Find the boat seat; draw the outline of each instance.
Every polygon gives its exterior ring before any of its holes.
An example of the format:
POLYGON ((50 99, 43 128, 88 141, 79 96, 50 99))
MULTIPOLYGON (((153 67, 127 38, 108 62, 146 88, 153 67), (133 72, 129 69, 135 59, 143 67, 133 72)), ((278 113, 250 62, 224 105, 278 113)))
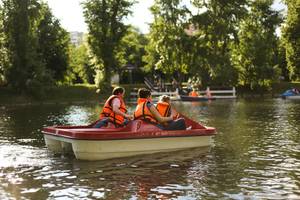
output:
POLYGON ((136 132, 140 129, 142 122, 141 120, 135 120, 131 122, 131 130, 132 132, 136 132))

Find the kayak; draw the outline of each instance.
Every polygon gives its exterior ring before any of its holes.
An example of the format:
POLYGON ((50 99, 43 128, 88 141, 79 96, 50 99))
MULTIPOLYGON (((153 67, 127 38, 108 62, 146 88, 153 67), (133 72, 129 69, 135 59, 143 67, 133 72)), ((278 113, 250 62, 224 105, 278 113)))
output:
POLYGON ((42 130, 47 148, 55 153, 73 153, 78 160, 100 160, 125 157, 137 155, 157 153, 158 152, 165 152, 198 147, 206 147, 212 145, 212 138, 216 133, 215 127, 206 127, 184 116, 180 116, 185 118, 186 126, 189 127, 188 130, 163 130, 152 124, 147 123, 141 120, 132 120, 127 126, 116 128, 113 124, 109 123, 106 127, 98 128, 92 128, 96 122, 86 126, 58 126, 44 127, 42 130))
POLYGON ((290 89, 286 91, 282 94, 281 95, 282 98, 285 99, 300 99, 300 94, 298 90, 292 89, 290 89))
POLYGON ((216 98, 214 97, 198 96, 195 97, 191 96, 184 95, 180 95, 180 99, 183 101, 205 101, 212 100, 216 100, 216 98))

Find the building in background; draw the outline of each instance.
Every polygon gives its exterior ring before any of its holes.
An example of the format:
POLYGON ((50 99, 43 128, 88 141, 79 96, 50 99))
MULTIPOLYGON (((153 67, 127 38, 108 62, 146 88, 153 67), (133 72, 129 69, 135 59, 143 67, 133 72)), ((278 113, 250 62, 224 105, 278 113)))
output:
POLYGON ((73 45, 78 46, 81 44, 82 44, 83 40, 84 33, 83 32, 79 32, 75 31, 74 32, 70 32, 70 36, 71 42, 73 45))

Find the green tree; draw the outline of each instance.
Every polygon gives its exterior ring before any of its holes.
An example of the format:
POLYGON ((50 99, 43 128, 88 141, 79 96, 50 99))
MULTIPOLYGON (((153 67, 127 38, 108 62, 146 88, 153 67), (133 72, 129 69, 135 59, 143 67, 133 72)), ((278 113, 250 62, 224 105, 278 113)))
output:
POLYGON ((38 39, 38 50, 42 57, 43 61, 46 65, 46 69, 50 72, 53 78, 57 81, 62 81, 64 77, 66 71, 69 64, 69 49, 70 41, 69 34, 61 26, 58 20, 52 14, 50 10, 48 5, 42 2, 40 12, 40 17, 41 18, 37 19, 38 23, 37 29, 38 31, 37 35, 38 39))
POLYGON ((9 84, 18 91, 30 93, 38 97, 43 95, 45 86, 49 86, 54 83, 53 77, 56 80, 61 80, 68 64, 68 52, 69 38, 67 32, 60 27, 58 20, 54 18, 48 6, 45 4, 37 0, 24 0, 20 1, 16 0, 3 0, 2 18, 3 20, 3 32, 1 32, 4 36, 4 46, 7 51, 7 63, 4 69, 5 75, 9 84))
POLYGON ((47 74, 45 70, 45 65, 41 58, 40 54, 37 50, 38 44, 38 40, 36 36, 36 19, 39 15, 38 11, 40 5, 35 0, 24 0, 20 1, 16 0, 4 0, 3 3, 4 30, 5 38, 5 43, 8 53, 8 59, 9 63, 6 67, 7 77, 8 83, 13 86, 16 90, 21 91, 36 92, 33 90, 40 90, 42 81, 46 81, 47 74))
POLYGON ((199 14, 194 15, 191 21, 196 27, 195 39, 196 46, 194 56, 194 66, 200 71, 203 81, 217 85, 235 85, 237 82, 237 72, 234 68, 230 60, 231 50, 231 44, 239 42, 237 34, 239 21, 244 17, 247 12, 246 8, 247 2, 246 0, 237 1, 235 0, 227 0, 229 1, 218 0, 204 1, 198 0, 193 1, 194 6, 200 10, 199 14))
POLYGON ((300 78, 300 24, 300 0, 286 0, 287 7, 288 9, 286 22, 282 30, 282 38, 286 51, 286 57, 289 74, 290 79, 295 80, 299 80, 300 78))
POLYGON ((70 82, 75 83, 86 83, 93 84, 94 82, 94 74, 95 72, 92 65, 90 61, 91 59, 90 51, 87 44, 85 42, 78 46, 79 47, 73 46, 71 47, 70 56, 69 76, 70 82))
POLYGON ((145 46, 148 42, 146 38, 143 34, 139 32, 137 28, 131 27, 130 27, 127 32, 126 34, 122 39, 120 43, 117 56, 121 66, 130 65, 136 67, 143 67, 145 64, 142 59, 142 58, 145 54, 145 46))
POLYGON ((3 13, 3 9, 1 5, 0 6, 0 56, 0 86, 5 84, 6 81, 5 76, 5 66, 9 65, 8 64, 8 55, 7 48, 5 46, 5 40, 4 27, 3 23, 4 23, 3 13))
POLYGON ((284 43, 281 36, 281 38, 278 42, 278 46, 276 58, 277 59, 276 64, 277 62, 281 71, 281 75, 284 81, 290 81, 290 72, 287 65, 286 55, 286 51, 284 43))
POLYGON ((101 73, 102 77, 100 82, 99 80, 99 86, 104 89, 110 87, 110 81, 112 72, 117 70, 120 66, 117 57, 117 50, 120 43, 125 34, 128 27, 122 21, 131 13, 130 8, 134 1, 122 0, 86 0, 84 3, 84 12, 85 20, 88 25, 89 33, 88 42, 94 55, 97 58, 96 63, 100 67, 97 69, 97 73, 101 73))
POLYGON ((275 33, 276 29, 281 22, 281 18, 278 11, 271 10, 272 0, 255 0, 250 6, 250 11, 248 16, 240 22, 239 40, 240 42, 235 47, 232 54, 232 59, 235 66, 239 72, 239 84, 248 86, 252 89, 258 86, 268 86, 272 83, 273 79, 278 79, 280 72, 275 59, 278 47, 278 39, 275 33))
POLYGON ((144 67, 144 71, 148 72, 152 72, 154 70, 155 66, 155 64, 159 61, 160 57, 158 51, 156 51, 156 42, 155 38, 151 36, 151 31, 150 34, 146 35, 148 42, 146 46, 145 47, 145 55, 142 57, 143 61, 147 64, 144 67))
POLYGON ((145 54, 145 46, 147 45, 148 41, 144 34, 140 33, 140 32, 137 28, 130 26, 126 34, 121 41, 118 51, 117 56, 118 61, 119 59, 120 65, 121 67, 119 72, 120 76, 120 82, 126 83, 130 82, 131 83, 135 82, 136 83, 144 81, 143 76, 145 74, 143 71, 144 67, 146 63, 143 61, 143 57, 145 54), (128 67, 134 68, 132 69, 128 69, 128 67), (133 79, 134 76, 134 81, 133 79))
POLYGON ((161 71, 166 74, 173 74, 175 71, 182 75, 183 72, 185 75, 188 71, 188 67, 190 62, 189 53, 191 47, 188 45, 189 37, 185 32, 185 28, 187 27, 187 19, 188 9, 184 6, 181 5, 179 0, 155 0, 155 4, 151 7, 151 11, 154 16, 154 21, 150 27, 149 42, 146 48, 146 54, 144 57, 144 61, 148 64, 144 67, 149 70, 153 69, 161 71))

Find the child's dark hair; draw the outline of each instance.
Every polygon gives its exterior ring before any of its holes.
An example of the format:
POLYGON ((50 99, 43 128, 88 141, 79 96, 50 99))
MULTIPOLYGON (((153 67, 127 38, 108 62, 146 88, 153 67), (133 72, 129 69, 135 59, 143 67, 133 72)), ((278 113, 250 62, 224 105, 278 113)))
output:
POLYGON ((113 95, 123 94, 125 90, 123 87, 115 87, 112 92, 113 95))
POLYGON ((138 91, 138 97, 141 98, 147 98, 151 96, 151 91, 145 88, 140 88, 138 91))

